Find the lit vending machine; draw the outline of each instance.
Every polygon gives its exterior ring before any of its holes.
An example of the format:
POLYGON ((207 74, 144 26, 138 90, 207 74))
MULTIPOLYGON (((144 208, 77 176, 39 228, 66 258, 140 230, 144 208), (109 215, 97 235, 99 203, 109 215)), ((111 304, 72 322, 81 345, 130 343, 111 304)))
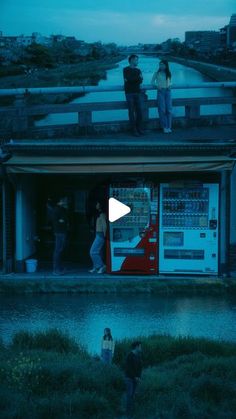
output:
POLYGON ((109 222, 109 231, 107 261, 108 272, 112 273, 127 274, 157 274, 158 242, 158 189, 146 184, 142 186, 124 186, 120 185, 111 185, 109 191, 109 197, 118 200, 131 208, 130 213, 113 222, 109 222))
POLYGON ((160 185, 160 234, 159 257, 159 269, 160 273, 170 273, 217 274, 218 270, 218 214, 219 188, 218 184, 208 183, 192 184, 164 183, 160 185))

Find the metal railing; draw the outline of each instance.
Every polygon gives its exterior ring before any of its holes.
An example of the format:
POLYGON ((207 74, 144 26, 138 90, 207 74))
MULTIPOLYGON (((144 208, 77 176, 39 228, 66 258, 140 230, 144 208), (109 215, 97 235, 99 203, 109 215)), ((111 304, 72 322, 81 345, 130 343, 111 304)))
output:
MULTIPOLYGON (((122 84, 117 86, 76 86, 37 88, 0 89, 0 96, 14 96, 14 104, 10 106, 0 106, 0 131, 2 135, 7 134, 21 137, 47 135, 47 131, 50 131, 50 137, 57 136, 59 131, 63 136, 69 130, 71 135, 106 130, 119 131, 127 128, 128 120, 93 122, 93 112, 104 111, 122 110, 127 109, 127 104, 124 95, 124 100, 83 103, 52 104, 34 105, 30 105, 27 100, 29 96, 48 94, 52 95, 64 93, 83 94, 99 92, 120 92, 125 90, 122 84), (34 118, 40 115, 56 114, 74 113, 78 113, 78 122, 74 124, 48 125, 34 126, 34 118)), ((212 124, 234 124, 236 121, 236 82, 206 82, 208 83, 185 84, 173 85, 171 90, 207 88, 223 88, 229 90, 230 94, 226 96, 219 96, 215 97, 209 96, 189 98, 173 98, 173 107, 184 107, 185 111, 184 116, 175 118, 173 123, 177 126, 194 126, 212 124), (201 112, 201 106, 206 105, 224 105, 226 104, 231 105, 231 112, 226 115, 220 112, 213 115, 203 115, 201 112)), ((149 99, 146 92, 156 89, 151 85, 142 85, 143 99, 143 114, 146 127, 153 128, 158 126, 158 120, 149 117, 149 109, 158 107, 155 99, 149 99)))

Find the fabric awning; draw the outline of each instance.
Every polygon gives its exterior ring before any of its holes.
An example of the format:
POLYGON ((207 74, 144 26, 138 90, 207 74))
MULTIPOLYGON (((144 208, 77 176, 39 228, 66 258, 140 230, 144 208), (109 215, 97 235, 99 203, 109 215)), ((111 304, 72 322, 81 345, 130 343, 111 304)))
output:
POLYGON ((89 174, 104 173, 127 173, 136 172, 140 173, 155 172, 186 172, 211 171, 232 170, 234 163, 234 159, 230 157, 221 155, 211 156, 160 156, 132 156, 127 156, 107 157, 99 156, 95 157, 81 156, 26 156, 16 155, 4 163, 8 173, 55 174, 68 174, 85 173, 89 174))

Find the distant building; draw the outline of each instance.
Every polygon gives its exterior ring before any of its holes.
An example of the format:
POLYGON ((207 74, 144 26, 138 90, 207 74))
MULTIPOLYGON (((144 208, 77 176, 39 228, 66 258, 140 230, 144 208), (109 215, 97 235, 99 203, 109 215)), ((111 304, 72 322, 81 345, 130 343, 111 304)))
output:
POLYGON ((42 45, 49 45, 51 41, 49 37, 46 37, 37 32, 33 32, 32 34, 32 38, 33 42, 35 42, 42 45))
POLYGON ((51 35, 51 37, 50 37, 52 42, 61 42, 66 39, 66 36, 60 35, 51 35))
POLYGON ((236 14, 233 14, 230 19, 230 21, 227 29, 227 44, 228 48, 232 48, 236 41, 236 14))
POLYGON ((228 25, 226 25, 220 29, 220 37, 221 47, 222 49, 226 49, 227 47, 227 41, 228 25))
POLYGON ((45 44, 49 44, 50 40, 50 38, 44 36, 37 32, 33 32, 31 36, 26 36, 22 34, 18 36, 4 36, 2 31, 0 31, 0 46, 5 47, 18 47, 20 46, 25 47, 32 44, 32 43, 45 44))
POLYGON ((32 44, 34 41, 33 37, 31 36, 26 36, 22 34, 23 35, 17 36, 16 41, 18 45, 25 46, 25 47, 32 44))
POLYGON ((4 47, 10 47, 15 45, 16 43, 17 36, 4 36, 0 37, 1 46, 4 47))
POLYGON ((215 51, 221 48, 221 36, 220 31, 188 31, 186 32, 185 33, 185 43, 188 47, 192 48, 201 53, 206 53, 215 51))

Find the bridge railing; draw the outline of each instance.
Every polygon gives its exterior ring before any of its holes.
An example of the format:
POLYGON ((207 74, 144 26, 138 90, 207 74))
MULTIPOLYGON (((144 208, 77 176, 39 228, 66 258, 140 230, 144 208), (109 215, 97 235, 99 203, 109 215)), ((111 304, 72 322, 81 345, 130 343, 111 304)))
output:
MULTIPOLYGON (((33 95, 39 95, 48 94, 52 95, 64 93, 83 95, 88 93, 105 92, 120 92, 124 91, 123 86, 86 86, 34 88, 6 89, 0 89, 0 96, 14 96, 14 104, 10 106, 0 106, 0 134, 17 138, 38 137, 55 137, 67 135, 85 134, 97 132, 115 132, 126 130, 128 126, 128 120, 94 122, 94 113, 100 111, 108 111, 123 110, 127 109, 127 105, 124 94, 124 100, 93 102, 88 103, 84 102, 60 104, 54 104, 32 105, 28 104, 28 98, 33 95), (66 114, 68 113, 78 113, 77 123, 69 123, 50 125, 45 124, 41 121, 40 126, 35 125, 35 121, 39 116, 43 117, 49 114, 66 114)), ((207 96, 195 97, 173 98, 173 107, 184 107, 184 115, 175 117, 174 120, 174 125, 183 127, 190 126, 226 124, 236 124, 236 82, 207 82, 209 83, 185 84, 173 85, 171 90, 176 90, 203 89, 222 88, 227 90, 228 94, 219 96, 207 96), (201 111, 201 107, 205 105, 226 105, 230 105, 231 111, 226 114, 219 109, 215 114, 206 115, 201 111)), ((147 128, 159 128, 159 122, 158 118, 150 118, 149 109, 158 107, 156 99, 148 99, 147 92, 156 89, 151 85, 143 85, 142 90, 144 123, 147 128)))

